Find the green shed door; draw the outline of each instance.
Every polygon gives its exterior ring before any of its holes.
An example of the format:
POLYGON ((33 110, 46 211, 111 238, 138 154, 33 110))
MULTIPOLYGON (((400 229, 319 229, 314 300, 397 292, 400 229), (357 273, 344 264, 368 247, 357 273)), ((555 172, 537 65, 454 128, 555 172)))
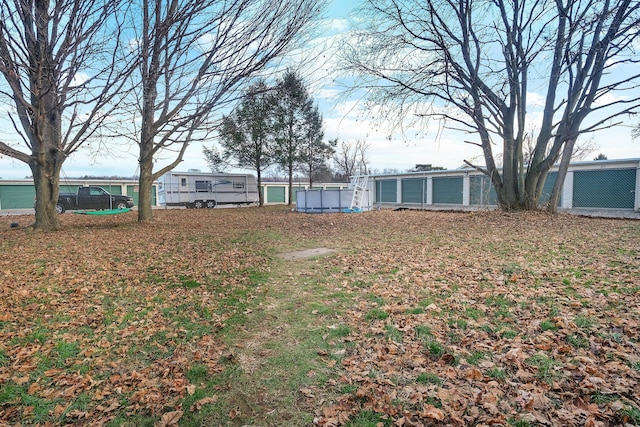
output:
POLYGON ((597 208, 630 209, 634 209, 636 169, 600 169, 602 170, 584 171, 575 171, 574 176, 573 199, 573 207, 597 208))
POLYGON ((285 203, 285 197, 287 188, 284 186, 274 187, 271 186, 267 187, 266 198, 265 203, 285 203))
POLYGON ((463 177, 444 177, 442 178, 433 178, 433 203, 438 204, 463 204, 463 177))
POLYGON ((401 181, 402 193, 402 203, 422 203, 425 201, 424 192, 425 185, 423 179, 404 179, 401 181))
POLYGON ((377 180, 376 183, 376 201, 384 203, 397 203, 397 180, 377 180))

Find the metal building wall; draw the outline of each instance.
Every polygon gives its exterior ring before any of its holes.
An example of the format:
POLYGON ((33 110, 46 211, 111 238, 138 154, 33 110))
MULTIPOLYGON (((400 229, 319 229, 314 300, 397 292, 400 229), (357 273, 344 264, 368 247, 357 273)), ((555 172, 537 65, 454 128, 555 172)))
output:
MULTIPOLYGON (((370 178, 375 182, 374 205, 385 207, 407 207, 459 209, 475 209, 479 207, 497 207, 497 196, 489 177, 473 169, 399 173, 395 174, 375 175, 370 178)), ((622 159, 618 160, 579 162, 571 164, 564 182, 559 203, 559 209, 570 211, 623 211, 635 212, 640 216, 640 159, 622 159)), ((556 180, 558 170, 552 169, 547 176, 540 200, 541 207, 547 203, 556 180)))

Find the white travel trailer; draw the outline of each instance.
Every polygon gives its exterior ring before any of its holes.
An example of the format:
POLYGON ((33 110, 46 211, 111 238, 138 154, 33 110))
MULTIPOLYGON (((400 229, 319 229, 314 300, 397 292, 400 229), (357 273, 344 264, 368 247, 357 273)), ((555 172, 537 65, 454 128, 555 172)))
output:
POLYGON ((165 206, 184 206, 188 208, 212 208, 217 205, 230 204, 248 204, 257 203, 259 199, 257 182, 254 176, 250 174, 232 174, 197 172, 182 172, 170 171, 159 178, 158 194, 160 205, 165 206))

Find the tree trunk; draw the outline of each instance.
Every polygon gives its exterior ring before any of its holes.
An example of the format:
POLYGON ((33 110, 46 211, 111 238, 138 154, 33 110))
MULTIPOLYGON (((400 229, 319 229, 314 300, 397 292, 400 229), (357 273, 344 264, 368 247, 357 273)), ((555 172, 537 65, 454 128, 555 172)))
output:
POLYGON ((47 162, 41 167, 33 162, 29 164, 32 171, 36 194, 35 213, 35 219, 34 228, 44 231, 55 231, 60 229, 60 223, 58 214, 56 210, 56 205, 58 201, 59 191, 59 177, 61 165, 58 166, 57 162, 47 162))
POLYGON ((291 163, 288 168, 288 206, 292 206, 292 194, 293 174, 293 166, 291 163))
POLYGON ((141 162, 140 165, 139 188, 138 211, 138 222, 148 222, 153 220, 153 213, 152 209, 153 203, 153 194, 152 194, 154 178, 152 168, 154 163, 150 162, 141 162))
POLYGON ((558 171, 552 192, 550 196, 548 205, 547 206, 547 210, 552 213, 557 213, 557 209, 565 179, 567 174, 569 164, 572 156, 575 143, 575 139, 572 138, 566 141, 558 171))
POLYGON ((262 182, 261 171, 259 167, 257 170, 256 168, 257 178, 257 182, 259 201, 259 207, 263 207, 264 205, 264 196, 262 190, 262 182))

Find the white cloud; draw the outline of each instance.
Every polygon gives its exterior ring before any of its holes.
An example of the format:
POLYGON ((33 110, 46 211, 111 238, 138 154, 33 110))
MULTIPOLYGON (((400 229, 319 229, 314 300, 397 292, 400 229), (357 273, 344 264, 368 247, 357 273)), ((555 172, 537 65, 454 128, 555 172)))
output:
POLYGON ((83 84, 88 81, 90 77, 89 76, 88 74, 81 72, 79 72, 75 74, 72 82, 72 86, 79 86, 83 84))
POLYGON ((347 31, 350 25, 348 20, 343 18, 334 18, 328 19, 323 21, 320 26, 324 29, 335 32, 342 32, 347 31))
POLYGON ((311 94, 315 98, 319 98, 330 101, 336 100, 341 95, 342 91, 341 89, 333 87, 321 87, 311 94))
POLYGON ((533 92, 527 92, 526 97, 527 95, 527 104, 528 106, 537 107, 544 107, 545 102, 545 98, 543 95, 533 92))

